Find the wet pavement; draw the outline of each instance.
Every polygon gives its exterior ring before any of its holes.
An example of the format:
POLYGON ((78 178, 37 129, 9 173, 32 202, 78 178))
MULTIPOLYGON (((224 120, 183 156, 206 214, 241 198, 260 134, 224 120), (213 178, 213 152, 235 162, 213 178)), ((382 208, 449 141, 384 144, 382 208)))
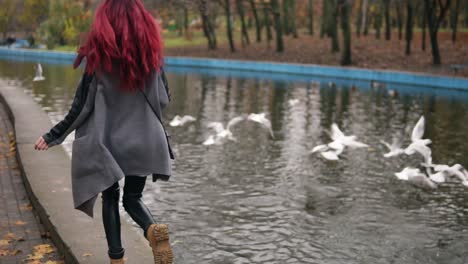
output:
POLYGON ((49 234, 40 221, 30 202, 28 195, 26 191, 18 162, 16 158, 16 147, 14 134, 12 124, 9 119, 4 105, 0 103, 0 263, 4 264, 21 263, 32 263, 36 264, 45 263, 50 264, 63 263, 63 257, 57 250, 50 238, 49 234))

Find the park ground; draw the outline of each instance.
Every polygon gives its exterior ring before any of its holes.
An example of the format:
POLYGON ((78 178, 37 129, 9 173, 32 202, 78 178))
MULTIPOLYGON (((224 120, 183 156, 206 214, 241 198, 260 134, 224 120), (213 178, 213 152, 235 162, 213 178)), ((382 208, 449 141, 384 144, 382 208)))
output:
MULTIPOLYGON (((397 32, 393 32, 391 40, 386 41, 383 34, 377 40, 374 33, 359 37, 353 34, 352 47, 352 67, 356 67, 377 70, 391 70, 415 72, 446 76, 468 77, 468 68, 457 72, 452 69, 450 65, 464 65, 468 67, 468 31, 458 32, 456 43, 452 42, 450 31, 439 31, 439 46, 443 65, 433 66, 429 36, 427 36, 425 52, 422 48, 422 34, 419 30, 414 32, 410 56, 405 55, 406 43, 403 32, 403 39, 400 40, 397 32)), ((269 43, 263 39, 259 44, 255 40, 254 31, 249 32, 251 44, 243 47, 240 42, 240 36, 237 31, 234 37, 236 42, 236 52, 231 52, 226 38, 222 32, 218 32, 218 46, 216 50, 208 50, 206 40, 200 31, 194 31, 190 41, 174 32, 164 32, 165 56, 178 56, 260 61, 313 64, 333 66, 340 66, 341 53, 331 53, 331 39, 327 38, 320 38, 318 32, 312 36, 304 32, 296 39, 291 36, 284 36, 285 51, 281 53, 276 52, 274 39, 269 43)), ((75 51, 77 47, 59 46, 54 50, 67 51, 75 51)))
MULTIPOLYGON (((426 73, 437 75, 455 76, 455 72, 450 66, 456 64, 468 65, 468 32, 459 32, 457 41, 453 44, 450 32, 439 32, 439 42, 442 59, 442 66, 433 66, 429 39, 427 39, 425 52, 422 48, 422 32, 415 32, 412 44, 412 52, 410 56, 405 55, 406 43, 403 36, 402 40, 398 40, 398 34, 394 33, 390 41, 385 40, 383 34, 380 39, 376 39, 374 34, 359 37, 353 36, 352 53, 352 67, 365 68, 377 70, 393 70, 426 73)), ((208 50, 207 45, 198 40, 193 44, 188 43, 184 45, 181 40, 174 46, 174 37, 165 39, 168 44, 165 51, 168 56, 177 56, 204 57, 212 58, 281 62, 314 64, 334 66, 340 66, 341 53, 331 53, 330 38, 320 38, 317 34, 313 36, 302 34, 296 39, 288 36, 284 37, 285 45, 285 53, 276 53, 274 39, 270 44, 270 48, 266 42, 256 43, 252 34, 251 39, 252 45, 243 47, 237 42, 237 52, 232 53, 225 39, 221 39, 218 49, 213 51, 208 50)), ((457 73, 457 77, 468 77, 468 69, 457 73)))

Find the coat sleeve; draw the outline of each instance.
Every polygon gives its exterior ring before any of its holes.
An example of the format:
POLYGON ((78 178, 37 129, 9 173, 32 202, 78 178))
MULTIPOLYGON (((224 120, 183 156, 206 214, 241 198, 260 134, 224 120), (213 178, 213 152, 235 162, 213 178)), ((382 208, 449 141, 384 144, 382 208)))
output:
POLYGON ((66 115, 63 120, 58 123, 53 127, 52 127, 50 131, 46 133, 42 136, 44 140, 47 144, 61 137, 67 130, 70 126, 76 119, 81 111, 85 102, 89 86, 93 76, 85 73, 82 77, 80 81, 76 90, 72 105, 69 111, 66 115))

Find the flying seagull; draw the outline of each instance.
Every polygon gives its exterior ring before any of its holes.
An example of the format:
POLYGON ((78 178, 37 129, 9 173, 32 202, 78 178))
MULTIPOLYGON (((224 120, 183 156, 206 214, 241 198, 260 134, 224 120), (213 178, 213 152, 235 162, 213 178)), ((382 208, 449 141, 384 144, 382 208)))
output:
POLYGON ((212 135, 209 136, 203 143, 203 145, 208 145, 219 144, 221 143, 223 139, 228 139, 233 141, 237 141, 237 140, 233 135, 231 131, 232 126, 236 125, 237 124, 246 119, 242 116, 239 116, 234 118, 230 120, 225 129, 223 124, 219 122, 212 122, 208 123, 207 127, 212 129, 214 130, 216 134, 212 135))
POLYGON ((257 114, 255 113, 251 113, 253 114, 249 114, 247 118, 249 120, 260 124, 269 130, 271 137, 274 138, 274 134, 272 128, 271 121, 266 118, 265 115, 266 115, 265 113, 261 113, 257 114))
POLYGON ((41 81, 45 80, 45 77, 43 75, 43 71, 42 67, 40 63, 37 63, 36 68, 36 74, 33 80, 35 82, 41 81))
POLYGON ((176 115, 170 123, 170 126, 174 127, 181 126, 185 125, 187 123, 196 121, 196 118, 193 117, 189 115, 186 115, 182 117, 178 115, 176 115))

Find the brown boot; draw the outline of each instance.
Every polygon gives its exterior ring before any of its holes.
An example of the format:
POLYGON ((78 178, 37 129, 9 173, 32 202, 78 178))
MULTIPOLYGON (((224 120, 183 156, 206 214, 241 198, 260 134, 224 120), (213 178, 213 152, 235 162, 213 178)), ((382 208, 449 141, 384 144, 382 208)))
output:
POLYGON ((151 248, 152 248, 154 259, 154 264, 173 264, 173 255, 170 243, 169 242, 169 235, 168 228, 166 224, 151 224, 148 229, 147 234, 147 239, 151 248))
POLYGON ((110 258, 111 261, 110 264, 125 264, 124 258, 116 259, 114 259, 110 258))

